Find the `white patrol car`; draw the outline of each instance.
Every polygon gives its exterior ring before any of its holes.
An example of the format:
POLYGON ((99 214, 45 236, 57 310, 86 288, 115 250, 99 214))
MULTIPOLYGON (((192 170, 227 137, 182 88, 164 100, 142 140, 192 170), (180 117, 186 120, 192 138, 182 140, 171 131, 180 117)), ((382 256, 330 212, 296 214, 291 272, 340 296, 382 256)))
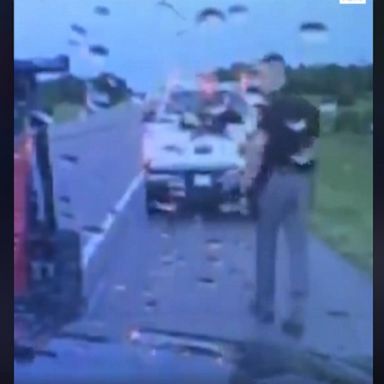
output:
POLYGON ((239 176, 245 165, 245 160, 241 152, 241 146, 245 143, 249 130, 255 128, 258 123, 254 120, 250 123, 251 116, 246 101, 239 95, 233 92, 219 90, 216 97, 223 102, 218 105, 209 106, 206 102, 201 100, 199 92, 195 90, 183 90, 173 92, 153 119, 145 123, 144 144, 144 157, 146 168, 146 181, 147 209, 149 213, 156 211, 175 211, 186 208, 200 208, 224 212, 239 210, 239 201, 241 197, 239 176), (225 116, 224 122, 219 129, 214 129, 204 120, 208 115, 208 120, 217 122, 220 117, 225 116))

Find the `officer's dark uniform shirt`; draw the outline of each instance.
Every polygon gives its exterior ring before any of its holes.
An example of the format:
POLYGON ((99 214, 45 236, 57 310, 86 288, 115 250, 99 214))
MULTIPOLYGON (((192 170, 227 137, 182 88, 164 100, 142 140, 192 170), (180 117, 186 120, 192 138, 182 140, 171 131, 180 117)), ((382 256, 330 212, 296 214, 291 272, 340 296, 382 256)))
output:
POLYGON ((267 132, 269 138, 264 153, 264 167, 270 169, 293 165, 298 168, 312 169, 314 165, 314 161, 312 160, 305 164, 299 165, 293 163, 292 156, 298 153, 306 147, 310 146, 314 139, 319 136, 319 110, 301 97, 289 95, 284 92, 280 92, 275 94, 271 95, 269 106, 264 109, 261 121, 261 128, 267 132), (304 129, 296 130, 290 128, 288 122, 296 122, 302 120, 306 123, 304 129))

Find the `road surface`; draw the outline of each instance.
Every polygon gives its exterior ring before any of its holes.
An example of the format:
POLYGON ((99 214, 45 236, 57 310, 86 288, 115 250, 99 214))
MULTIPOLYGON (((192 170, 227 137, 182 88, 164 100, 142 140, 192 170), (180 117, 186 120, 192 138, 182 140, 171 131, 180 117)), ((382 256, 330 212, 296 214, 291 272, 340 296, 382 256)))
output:
POLYGON ((131 329, 145 325, 163 329, 176 330, 236 339, 268 338, 289 343, 298 343, 324 354, 344 356, 372 356, 372 281, 314 237, 311 238, 311 294, 308 312, 306 333, 301 341, 292 341, 280 332, 279 325, 284 316, 285 308, 287 257, 284 239, 280 240, 277 266, 278 282, 276 307, 278 318, 275 326, 259 327, 250 315, 248 308, 255 284, 255 223, 242 219, 220 218, 209 220, 197 214, 187 218, 147 217, 144 205, 144 187, 140 159, 141 136, 140 115, 133 106, 124 106, 114 112, 114 116, 101 117, 103 129, 96 131, 96 119, 90 126, 91 134, 83 127, 60 128, 64 132, 72 132, 74 138, 81 130, 84 139, 63 140, 56 137, 54 149, 56 173, 61 181, 56 183, 56 201, 60 208, 62 222, 82 230, 85 279, 85 291, 88 301, 87 320, 101 325, 106 332, 116 337, 126 337, 131 329), (64 152, 78 156, 78 161, 67 162, 63 167, 62 156, 64 152), (62 197, 66 193, 72 197, 65 216, 62 197), (68 213, 73 214, 75 218, 68 218, 68 213), (72 176, 66 180, 66 172, 72 176))

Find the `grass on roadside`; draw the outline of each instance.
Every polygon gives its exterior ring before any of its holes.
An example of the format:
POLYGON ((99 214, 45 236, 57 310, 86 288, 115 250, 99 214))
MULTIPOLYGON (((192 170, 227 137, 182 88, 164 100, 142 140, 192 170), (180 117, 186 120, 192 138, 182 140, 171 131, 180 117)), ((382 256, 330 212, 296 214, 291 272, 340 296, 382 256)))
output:
POLYGON ((363 269, 371 272, 372 266, 373 208, 372 198, 373 190, 372 137, 368 135, 359 135, 351 133, 333 133, 321 137, 319 151, 319 167, 317 178, 315 201, 315 205, 312 217, 313 230, 331 246, 363 269))

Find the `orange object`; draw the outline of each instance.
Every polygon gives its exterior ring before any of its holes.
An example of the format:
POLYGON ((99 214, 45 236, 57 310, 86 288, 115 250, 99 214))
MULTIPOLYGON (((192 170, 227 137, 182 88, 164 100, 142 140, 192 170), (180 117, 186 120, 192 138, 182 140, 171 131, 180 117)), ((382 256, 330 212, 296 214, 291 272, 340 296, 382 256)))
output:
POLYGON ((14 160, 14 292, 15 296, 21 296, 25 294, 28 286, 28 262, 26 256, 26 241, 28 221, 27 214, 27 203, 28 181, 30 167, 31 153, 31 138, 25 134, 18 138, 18 142, 15 143, 14 160))

